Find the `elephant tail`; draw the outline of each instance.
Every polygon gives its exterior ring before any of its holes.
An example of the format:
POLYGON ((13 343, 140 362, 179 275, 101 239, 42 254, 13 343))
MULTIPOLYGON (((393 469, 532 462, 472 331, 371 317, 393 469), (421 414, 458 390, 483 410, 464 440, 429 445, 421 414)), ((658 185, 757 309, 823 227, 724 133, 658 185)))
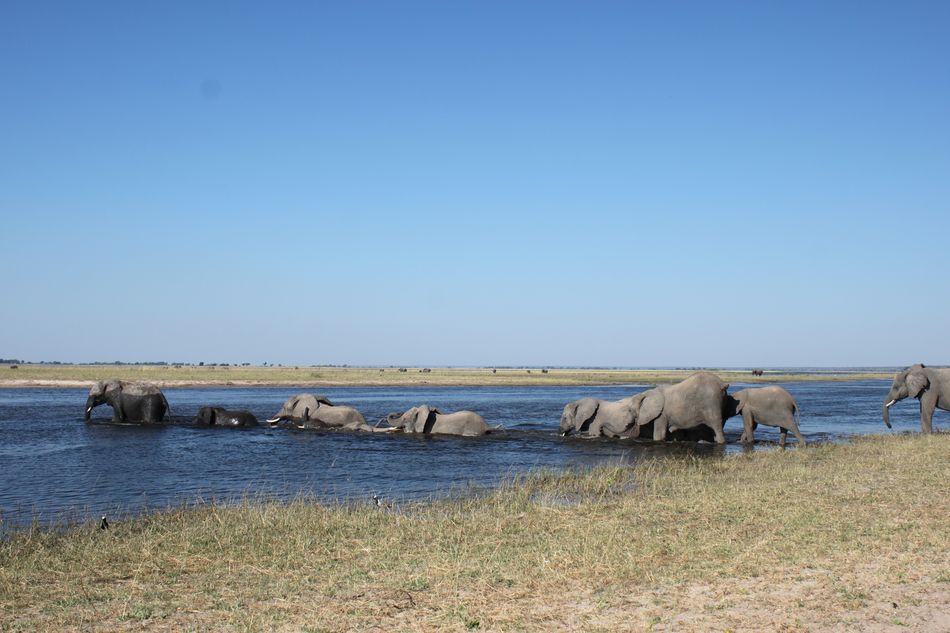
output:
POLYGON ((793 401, 793 413, 796 425, 800 426, 800 409, 796 402, 793 401))

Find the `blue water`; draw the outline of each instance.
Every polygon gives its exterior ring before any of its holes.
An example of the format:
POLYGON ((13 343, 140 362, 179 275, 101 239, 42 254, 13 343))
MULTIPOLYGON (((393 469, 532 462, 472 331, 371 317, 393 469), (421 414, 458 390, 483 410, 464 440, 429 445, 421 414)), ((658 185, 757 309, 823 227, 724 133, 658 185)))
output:
MULTIPOLYGON (((165 389, 174 423, 158 426, 116 425, 109 423, 111 408, 96 408, 91 425, 82 420, 86 389, 0 389, 0 520, 6 530, 36 520, 42 523, 77 521, 104 513, 114 516, 205 500, 232 500, 245 495, 290 498, 303 493, 328 501, 370 498, 374 493, 394 500, 440 496, 469 486, 488 487, 507 477, 540 467, 566 468, 608 463, 631 463, 645 455, 674 452, 715 456, 743 449, 736 444, 742 428, 741 418, 733 418, 726 424, 727 448, 703 444, 655 445, 649 442, 561 438, 556 431, 564 404, 584 396, 615 400, 642 390, 647 386, 612 386, 604 387, 425 387, 328 388, 319 390, 335 402, 357 407, 371 424, 388 413, 426 402, 445 411, 470 409, 481 413, 491 425, 504 425, 505 431, 481 438, 433 437, 257 428, 243 429, 193 427, 185 424, 203 404, 248 409, 261 420, 275 413, 285 399, 301 390, 292 388, 213 388, 165 389)), ((881 420, 881 406, 891 381, 786 383, 802 409, 801 427, 808 441, 838 441, 855 434, 888 432, 881 420)), ((911 399, 892 408, 893 432, 919 431, 919 409, 911 399)), ((757 449, 773 447, 779 436, 774 429, 760 426, 756 431, 757 449)), ((944 412, 934 416, 938 426, 947 424, 944 412)))

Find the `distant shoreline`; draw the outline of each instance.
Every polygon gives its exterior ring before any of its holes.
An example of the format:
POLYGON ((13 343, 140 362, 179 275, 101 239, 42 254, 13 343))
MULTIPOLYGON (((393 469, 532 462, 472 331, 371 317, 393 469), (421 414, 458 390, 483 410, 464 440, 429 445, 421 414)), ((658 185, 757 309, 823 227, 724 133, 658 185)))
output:
MULTIPOLYGON (((24 364, 13 369, 8 365, 0 365, 0 388, 85 388, 100 380, 115 379, 150 382, 166 388, 206 387, 233 388, 262 387, 295 387, 306 388, 337 387, 516 386, 583 386, 672 383, 680 381, 699 369, 592 369, 436 368, 414 367, 397 368, 361 367, 261 367, 138 365, 72 365, 24 364)), ((706 368, 728 383, 752 383, 885 380, 893 378, 892 372, 855 370, 834 370, 811 373, 767 370, 760 377, 747 370, 706 368)))

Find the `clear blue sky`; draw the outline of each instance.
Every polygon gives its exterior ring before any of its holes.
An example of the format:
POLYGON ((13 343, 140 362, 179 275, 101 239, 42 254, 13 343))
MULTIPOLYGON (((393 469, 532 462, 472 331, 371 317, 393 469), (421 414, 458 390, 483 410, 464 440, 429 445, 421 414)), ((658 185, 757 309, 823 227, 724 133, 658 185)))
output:
POLYGON ((950 362, 950 2, 384 2, 294 3, 46 2, 0 4, 0 256, 3 262, 0 357, 73 361, 97 360, 458 365, 894 365, 950 362))

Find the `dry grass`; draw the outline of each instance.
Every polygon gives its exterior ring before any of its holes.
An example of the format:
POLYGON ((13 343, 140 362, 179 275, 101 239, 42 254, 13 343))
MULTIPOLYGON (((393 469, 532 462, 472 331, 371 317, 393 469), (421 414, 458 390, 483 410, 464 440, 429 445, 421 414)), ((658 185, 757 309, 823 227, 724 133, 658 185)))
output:
MULTIPOLYGON (((16 370, 0 365, 0 387, 61 385, 66 386, 87 386, 97 380, 117 379, 150 381, 165 386, 210 385, 252 386, 257 385, 341 386, 380 385, 406 386, 417 385, 482 386, 651 384, 679 382, 696 370, 549 369, 546 374, 540 369, 498 369, 494 372, 489 368, 433 368, 424 374, 420 368, 408 367, 406 373, 393 368, 323 367, 230 367, 94 365, 20 365, 16 370)), ((714 370, 725 382, 780 382, 822 380, 836 380, 891 379, 893 374, 867 373, 815 374, 810 375, 771 373, 755 378, 748 371, 714 370)))
POLYGON ((484 497, 383 509, 367 504, 332 508, 305 501, 286 504, 248 502, 236 506, 167 511, 98 530, 90 524, 61 535, 35 530, 0 541, 0 627, 4 630, 285 630, 289 631, 576 630, 869 630, 882 629, 947 630, 946 606, 950 597, 950 434, 862 439, 853 444, 755 453, 719 459, 661 458, 630 469, 602 468, 580 473, 535 473, 484 497))

